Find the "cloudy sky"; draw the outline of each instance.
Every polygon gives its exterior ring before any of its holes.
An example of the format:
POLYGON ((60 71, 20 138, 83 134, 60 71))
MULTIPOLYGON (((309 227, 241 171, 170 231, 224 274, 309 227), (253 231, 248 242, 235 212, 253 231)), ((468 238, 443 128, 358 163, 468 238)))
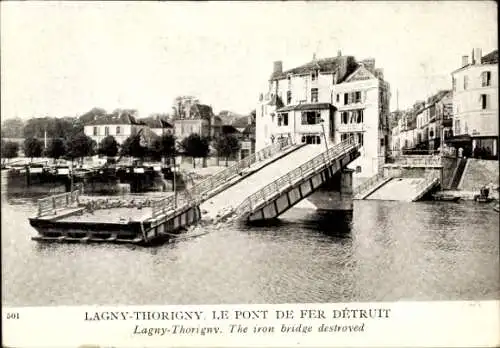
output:
POLYGON ((254 108, 259 92, 265 88, 274 60, 283 60, 284 70, 308 62, 315 51, 318 58, 335 56, 339 48, 345 55, 353 55, 359 60, 369 57, 375 58, 377 66, 383 68, 392 90, 391 110, 396 108, 396 90, 399 90, 399 107, 406 107, 440 89, 451 87, 451 71, 459 67, 462 55, 469 54, 474 47, 480 47, 485 54, 497 48, 497 14, 495 2, 468 1, 418 2, 244 2, 221 3, 109 2, 1 2, 1 117, 63 116, 80 114, 95 106, 111 110, 118 107, 138 109, 142 117, 152 112, 170 112, 173 98, 179 95, 195 95, 204 103, 212 105, 215 111, 226 109, 245 114, 254 108))

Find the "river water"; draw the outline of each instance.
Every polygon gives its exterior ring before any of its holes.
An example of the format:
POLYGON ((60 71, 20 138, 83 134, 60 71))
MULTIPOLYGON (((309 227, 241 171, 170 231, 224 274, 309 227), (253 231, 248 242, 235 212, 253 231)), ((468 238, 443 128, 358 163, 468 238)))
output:
POLYGON ((2 192, 2 302, 8 306, 111 304, 209 304, 380 301, 415 300, 473 300, 498 299, 500 294, 499 239, 499 215, 488 206, 468 202, 457 203, 429 202, 414 203, 371 201, 355 201, 352 221, 341 221, 328 215, 305 209, 290 209, 275 226, 247 227, 234 223, 210 229, 208 234, 197 238, 152 248, 118 245, 40 244, 29 239, 37 233, 29 226, 27 218, 35 212, 35 200, 27 198, 8 198, 2 192))

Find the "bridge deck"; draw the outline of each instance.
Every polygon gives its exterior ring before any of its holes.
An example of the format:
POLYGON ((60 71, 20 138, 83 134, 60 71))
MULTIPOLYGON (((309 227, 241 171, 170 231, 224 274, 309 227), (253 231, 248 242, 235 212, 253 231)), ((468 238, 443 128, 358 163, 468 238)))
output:
POLYGON ((235 208, 249 196, 285 174, 298 167, 324 151, 324 146, 307 145, 270 164, 248 177, 208 200, 201 205, 201 210, 207 212, 203 218, 215 218, 218 214, 223 215, 222 212, 231 208, 235 208))
POLYGON ((424 194, 434 186, 432 181, 427 178, 393 178, 380 187, 364 199, 371 200, 382 200, 405 201, 411 202, 415 200, 424 194))

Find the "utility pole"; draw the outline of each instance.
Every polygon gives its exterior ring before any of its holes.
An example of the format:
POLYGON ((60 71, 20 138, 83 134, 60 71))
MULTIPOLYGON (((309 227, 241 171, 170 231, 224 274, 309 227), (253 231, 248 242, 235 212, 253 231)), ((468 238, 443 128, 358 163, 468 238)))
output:
POLYGON ((399 111, 399 91, 397 88, 396 95, 397 107, 397 111, 399 111))

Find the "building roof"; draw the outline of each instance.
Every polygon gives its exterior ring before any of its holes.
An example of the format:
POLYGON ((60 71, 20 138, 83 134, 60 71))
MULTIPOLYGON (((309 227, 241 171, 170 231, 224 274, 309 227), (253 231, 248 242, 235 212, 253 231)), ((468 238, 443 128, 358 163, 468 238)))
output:
POLYGON ((234 126, 230 125, 222 125, 221 129, 222 133, 227 134, 239 133, 239 132, 234 126))
POLYGON ((173 125, 171 124, 167 121, 163 119, 154 117, 146 117, 148 118, 143 118, 138 120, 139 122, 143 122, 144 124, 150 128, 173 128, 173 125))
POLYGON ((251 125, 247 125, 247 128, 246 126, 242 133, 247 134, 255 134, 256 130, 256 126, 253 124, 249 124, 251 125))
POLYGON ((239 117, 233 121, 231 125, 236 128, 244 128, 249 125, 251 120, 250 119, 251 116, 241 116, 243 117, 239 117))
POLYGON ((132 115, 128 112, 120 112, 118 113, 108 114, 99 116, 95 115, 94 119, 86 123, 86 125, 119 125, 123 124, 138 125, 144 125, 144 123, 138 120, 132 115))
MULTIPOLYGON (((481 58, 481 64, 498 64, 498 50, 495 50, 485 55, 481 58)), ((464 69, 475 66, 477 65, 473 64, 470 63, 466 65, 456 69, 451 73, 453 74, 464 69)))
POLYGON ((498 64, 498 50, 495 50, 486 55, 481 58, 481 63, 484 64, 498 64))
MULTIPOLYGON (((322 73, 337 71, 344 61, 347 61, 349 58, 354 59, 354 57, 348 56, 338 56, 334 57, 319 59, 315 59, 307 63, 297 67, 288 70, 283 72, 273 72, 270 78, 270 80, 286 78, 288 74, 295 75, 307 74, 317 70, 322 73)), ((338 76, 338 81, 342 80, 345 76, 338 76)))
POLYGON ((278 109, 277 112, 295 111, 307 111, 320 110, 334 108, 333 104, 327 103, 315 103, 307 104, 303 104, 291 105, 278 109))

